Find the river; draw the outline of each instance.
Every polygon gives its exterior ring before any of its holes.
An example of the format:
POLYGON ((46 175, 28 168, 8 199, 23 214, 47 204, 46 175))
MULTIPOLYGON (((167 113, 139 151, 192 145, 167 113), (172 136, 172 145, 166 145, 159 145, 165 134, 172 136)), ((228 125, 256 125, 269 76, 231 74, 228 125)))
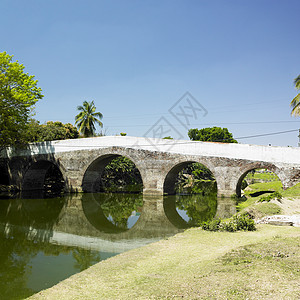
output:
POLYGON ((0 199, 0 291, 1 299, 23 299, 41 290, 45 289, 74 274, 79 272, 100 261, 128 250, 145 245, 175 234, 186 228, 198 225, 217 216, 222 218, 227 217, 235 213, 235 202, 230 199, 218 199, 213 197, 194 195, 159 196, 155 197, 136 194, 103 193, 85 194, 69 194, 62 197, 44 199, 37 193, 11 199, 0 199))

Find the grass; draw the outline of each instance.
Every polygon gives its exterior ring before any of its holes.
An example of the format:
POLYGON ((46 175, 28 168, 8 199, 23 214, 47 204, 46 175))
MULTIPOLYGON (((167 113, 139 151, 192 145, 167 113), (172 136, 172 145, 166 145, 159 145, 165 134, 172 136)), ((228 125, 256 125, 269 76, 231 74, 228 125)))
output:
POLYGON ((296 184, 296 185, 285 190, 283 190, 282 185, 280 181, 272 181, 274 182, 256 183, 252 184, 247 187, 249 188, 245 190, 245 194, 246 196, 250 196, 250 194, 261 191, 276 191, 280 193, 285 197, 300 197, 300 183, 296 184))
POLYGON ((282 185, 280 181, 272 181, 274 182, 257 183, 249 185, 244 191, 246 199, 242 199, 238 201, 237 207, 238 211, 249 210, 257 217, 261 217, 267 215, 281 214, 281 209, 277 204, 273 203, 264 203, 256 204, 261 201, 261 199, 267 195, 269 195, 273 192, 278 192, 284 197, 289 198, 300 197, 300 183, 294 186, 283 191, 282 185), (261 191, 265 191, 270 192, 256 196, 250 196, 253 194, 261 192, 261 191))
POLYGON ((94 266, 80 273, 75 275, 53 287, 34 295, 29 299, 165 299, 294 299, 299 299, 300 295, 299 281, 300 277, 300 229, 292 227, 282 227, 267 225, 259 225, 257 232, 238 232, 234 233, 222 232, 207 232, 195 227, 175 236, 141 248, 130 251, 101 262, 94 266))
POLYGON ((250 171, 250 173, 248 173, 245 179, 249 181, 254 180, 274 181, 279 180, 277 175, 275 173, 271 172, 265 172, 261 173, 259 172, 255 172, 253 175, 250 171))
POLYGON ((300 183, 299 183, 294 186, 283 191, 282 194, 285 197, 300 197, 300 183))
MULTIPOLYGON (((251 232, 216 232, 204 231, 199 228, 192 228, 170 238, 124 253, 101 262, 80 273, 73 276, 51 288, 34 295, 29 299, 176 299, 300 299, 300 228, 285 226, 257 225, 257 231, 251 232)), ((294 197, 300 195, 300 184, 283 192, 280 181, 251 184, 251 190, 246 192, 248 199, 239 203, 239 209, 254 208, 262 214, 276 214, 281 212, 279 206, 272 202, 255 204, 263 195, 255 197, 249 197, 250 193, 261 190, 279 191, 284 197, 294 197)))
POLYGON ((248 186, 248 189, 250 190, 245 191, 245 194, 248 194, 260 191, 276 191, 281 192, 283 191, 281 182, 279 181, 270 181, 272 182, 259 183, 255 183, 248 186))
POLYGON ((255 208, 256 210, 266 216, 269 215, 274 215, 279 214, 281 213, 281 209, 277 204, 273 203, 260 203, 255 206, 255 208))

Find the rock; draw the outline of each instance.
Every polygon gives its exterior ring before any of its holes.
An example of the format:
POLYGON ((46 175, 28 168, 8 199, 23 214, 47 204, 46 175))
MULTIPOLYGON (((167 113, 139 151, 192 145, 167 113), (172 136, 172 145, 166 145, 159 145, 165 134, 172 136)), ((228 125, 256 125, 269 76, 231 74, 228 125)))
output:
POLYGON ((272 221, 272 220, 267 223, 269 224, 279 226, 293 226, 293 222, 287 221, 272 221))
POLYGON ((263 218, 256 221, 257 224, 268 224, 280 226, 291 226, 300 227, 300 215, 290 215, 292 216, 286 215, 275 215, 273 216, 267 216, 263 218))

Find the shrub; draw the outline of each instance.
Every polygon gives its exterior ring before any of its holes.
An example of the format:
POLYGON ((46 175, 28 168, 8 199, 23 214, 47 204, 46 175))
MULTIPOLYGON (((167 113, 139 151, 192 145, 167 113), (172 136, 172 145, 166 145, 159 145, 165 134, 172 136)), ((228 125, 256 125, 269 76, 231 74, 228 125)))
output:
POLYGON ((273 199, 278 199, 278 200, 282 199, 282 194, 280 194, 280 193, 276 191, 272 193, 267 196, 264 196, 259 199, 258 202, 268 202, 273 199))
POLYGON ((205 221, 202 225, 202 230, 217 231, 223 231, 234 232, 239 230, 250 231, 255 231, 256 229, 255 223, 254 220, 249 217, 250 216, 246 214, 242 214, 240 215, 236 215, 227 221, 221 221, 220 219, 216 219, 206 222, 205 221))
POLYGON ((222 229, 225 231, 232 232, 237 231, 237 227, 235 223, 236 222, 230 221, 228 222, 226 222, 222 223, 222 229))
POLYGON ((205 222, 202 223, 202 229, 210 231, 218 231, 220 228, 221 219, 213 219, 213 220, 205 222))
POLYGON ((255 229, 256 231, 255 224, 254 220, 249 217, 249 216, 245 214, 240 214, 242 215, 234 216, 233 219, 236 224, 237 230, 254 231, 255 229))

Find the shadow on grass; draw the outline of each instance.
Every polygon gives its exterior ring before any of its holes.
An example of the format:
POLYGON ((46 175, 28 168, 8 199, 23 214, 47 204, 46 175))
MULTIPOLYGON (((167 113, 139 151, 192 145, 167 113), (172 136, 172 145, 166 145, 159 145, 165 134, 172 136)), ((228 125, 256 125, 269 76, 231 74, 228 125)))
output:
POLYGON ((268 193, 272 193, 276 191, 273 190, 262 190, 264 191, 259 191, 252 193, 249 194, 249 196, 253 197, 257 197, 264 194, 268 193))

